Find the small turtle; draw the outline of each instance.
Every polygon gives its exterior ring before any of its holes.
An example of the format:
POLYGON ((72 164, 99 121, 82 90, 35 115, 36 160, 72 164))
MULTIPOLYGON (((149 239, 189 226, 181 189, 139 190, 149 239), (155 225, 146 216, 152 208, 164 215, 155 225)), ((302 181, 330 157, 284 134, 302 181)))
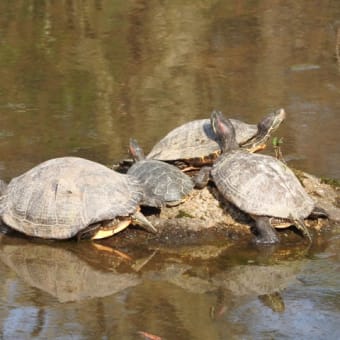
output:
POLYGON ((173 206, 180 204, 192 190, 194 185, 190 177, 185 174, 173 165, 157 160, 146 160, 143 151, 139 146, 136 140, 130 139, 129 151, 136 162, 128 169, 128 174, 135 177, 144 185, 145 197, 141 204, 154 207, 160 207, 164 205, 173 206))
POLYGON ((312 213, 315 207, 314 202, 306 192, 294 174, 285 164, 271 156, 259 154, 252 154, 240 148, 235 138, 235 131, 231 122, 223 117, 221 113, 214 111, 211 117, 211 123, 216 134, 221 142, 222 154, 214 164, 211 173, 213 179, 218 189, 224 197, 240 209, 248 214, 255 220, 257 230, 259 235, 256 241, 260 243, 275 243, 279 241, 273 226, 278 227, 286 227, 294 224, 311 242, 311 236, 304 223, 304 219, 312 213))
MULTIPOLYGON (((155 159, 170 162, 182 161, 190 170, 193 167, 200 167, 203 165, 211 165, 216 158, 220 153, 220 148, 218 139, 211 126, 209 119, 201 119, 192 121, 182 125, 169 132, 166 136, 157 143, 146 157, 148 159, 155 159)), ((236 133, 236 140, 239 145, 246 149, 253 152, 264 148, 266 142, 272 132, 277 129, 284 119, 285 114, 282 108, 265 116, 257 125, 245 123, 239 120, 234 119, 230 119, 236 133)))
POLYGON ((131 222, 135 222, 152 232, 157 231, 138 210, 139 206, 144 194, 142 185, 138 180, 131 176, 115 172, 100 164, 85 159, 74 157, 65 157, 48 160, 21 175, 11 180, 4 195, 0 198, 0 215, 3 222, 8 226, 27 235, 41 238, 54 239, 67 239, 77 235, 78 239, 85 237, 95 239, 108 237, 126 228, 131 222))

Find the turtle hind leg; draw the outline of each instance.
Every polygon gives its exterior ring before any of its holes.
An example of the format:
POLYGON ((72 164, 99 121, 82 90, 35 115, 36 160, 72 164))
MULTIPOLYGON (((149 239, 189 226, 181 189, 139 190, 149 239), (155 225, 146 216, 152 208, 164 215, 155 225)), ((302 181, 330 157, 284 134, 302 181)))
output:
POLYGON ((270 219, 269 217, 263 216, 252 216, 256 223, 256 229, 258 234, 255 240, 256 245, 257 244, 274 244, 279 242, 279 238, 275 230, 271 224, 270 219))

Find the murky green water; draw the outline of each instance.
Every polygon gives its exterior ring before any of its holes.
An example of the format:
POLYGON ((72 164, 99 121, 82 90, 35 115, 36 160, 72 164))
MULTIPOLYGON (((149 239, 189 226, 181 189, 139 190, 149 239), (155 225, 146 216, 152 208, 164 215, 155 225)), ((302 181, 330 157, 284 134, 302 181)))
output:
MULTIPOLYGON (((188 120, 207 117, 214 107, 228 115, 250 122, 257 122, 264 114, 283 106, 289 116, 276 135, 284 137, 283 152, 290 164, 320 176, 340 178, 340 101, 340 3, 336 1, 216 1, 31 1, 0 1, 0 177, 8 180, 44 160, 64 155, 77 155, 108 164, 126 156, 129 137, 135 137, 147 150, 169 130, 188 120)), ((338 339, 340 335, 338 321, 340 313, 339 235, 337 231, 316 241, 311 249, 279 248, 268 254, 260 250, 217 244, 177 249, 123 249, 131 258, 97 250, 89 243, 40 243, 5 237, 1 240, 0 253, 1 292, 0 297, 0 328, 3 339, 51 338, 68 339, 140 339, 139 330, 152 333, 167 339, 271 339, 283 338, 338 339)))

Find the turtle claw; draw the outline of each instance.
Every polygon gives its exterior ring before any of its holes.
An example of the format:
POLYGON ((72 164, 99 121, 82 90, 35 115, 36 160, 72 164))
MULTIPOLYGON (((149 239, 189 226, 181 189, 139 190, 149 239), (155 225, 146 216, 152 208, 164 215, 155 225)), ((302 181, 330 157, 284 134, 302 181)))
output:
POLYGON ((295 220, 295 225, 298 230, 300 230, 303 235, 304 236, 308 239, 309 243, 312 243, 312 239, 311 235, 306 226, 303 220, 295 220))
POLYGON ((132 218, 132 222, 137 224, 142 227, 149 232, 154 233, 154 234, 159 232, 158 231, 146 218, 141 212, 137 211, 131 216, 132 218))

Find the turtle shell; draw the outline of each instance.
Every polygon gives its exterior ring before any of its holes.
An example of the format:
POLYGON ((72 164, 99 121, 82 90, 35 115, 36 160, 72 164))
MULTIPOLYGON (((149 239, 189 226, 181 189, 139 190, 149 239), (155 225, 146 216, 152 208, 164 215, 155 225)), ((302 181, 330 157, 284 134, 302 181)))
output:
POLYGON ((127 216, 134 213, 143 197, 143 186, 134 178, 114 171, 100 164, 85 159, 74 157, 65 157, 48 160, 44 162, 11 181, 4 196, 2 197, 1 208, 3 222, 14 229, 31 236, 44 238, 63 239, 71 238, 91 224, 120 217, 127 216))
POLYGON ((128 171, 128 174, 137 178, 143 185, 145 194, 142 204, 155 207, 160 207, 164 205, 168 205, 172 206, 178 204, 183 201, 188 194, 192 191, 194 185, 190 177, 174 166, 157 160, 140 160, 133 164, 128 171))
POLYGON ((219 191, 231 202, 241 210, 251 215, 277 217, 292 220, 296 220, 305 218, 310 215, 314 207, 314 203, 292 171, 282 162, 270 156, 259 154, 252 154, 239 150, 235 150, 222 155, 215 163, 212 170, 212 177, 219 191))
MULTIPOLYGON (((171 131, 153 147, 149 154, 145 157, 148 159, 154 159, 166 161, 184 160, 188 160, 196 158, 203 158, 220 151, 220 148, 215 134, 211 126, 210 119, 202 119, 188 122, 178 127, 171 131)), ((258 131, 257 125, 249 124, 243 122, 235 119, 230 119, 230 120, 234 127, 238 144, 242 145, 250 139, 255 136, 258 131)))

